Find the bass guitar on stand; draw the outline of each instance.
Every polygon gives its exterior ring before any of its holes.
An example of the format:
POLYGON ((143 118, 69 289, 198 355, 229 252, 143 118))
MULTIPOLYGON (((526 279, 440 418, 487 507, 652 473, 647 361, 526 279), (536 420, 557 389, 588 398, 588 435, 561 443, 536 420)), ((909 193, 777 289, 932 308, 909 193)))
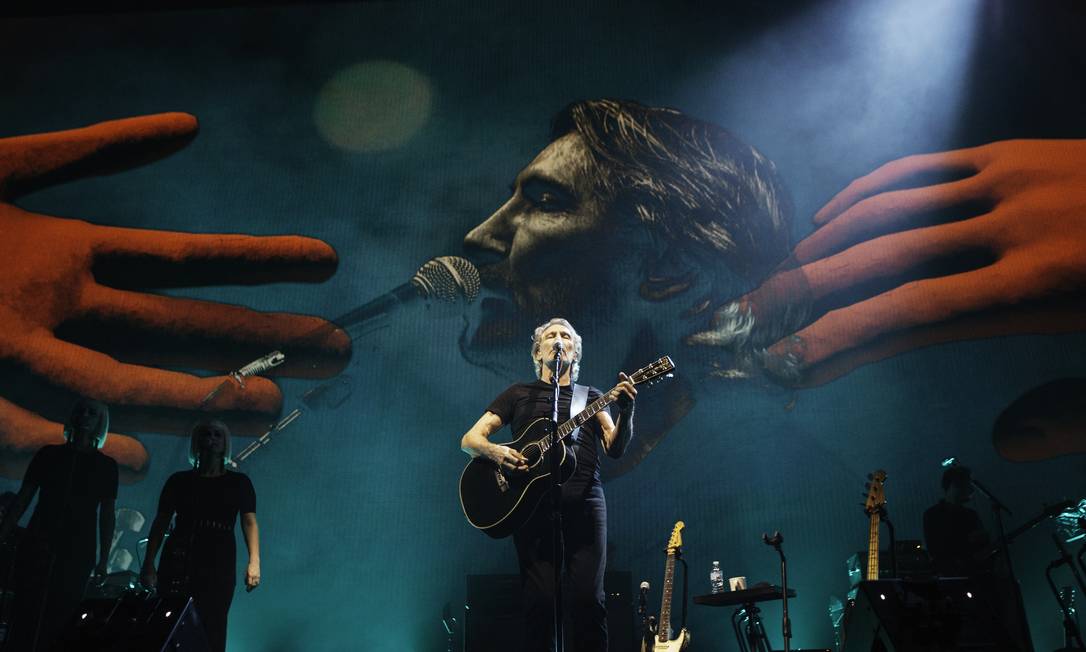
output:
POLYGON ((865 580, 878 580, 880 571, 879 544, 880 521, 886 502, 884 486, 887 476, 886 472, 880 469, 869 475, 868 492, 864 507, 870 519, 869 528, 869 538, 867 571, 865 575, 865 580))

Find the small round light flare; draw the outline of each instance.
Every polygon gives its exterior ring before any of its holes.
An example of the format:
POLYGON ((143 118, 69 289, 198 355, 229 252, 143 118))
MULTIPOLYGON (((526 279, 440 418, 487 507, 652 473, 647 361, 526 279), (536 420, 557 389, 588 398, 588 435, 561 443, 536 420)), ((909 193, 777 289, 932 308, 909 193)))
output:
POLYGON ((880 594, 880 596, 879 596, 881 600, 886 600, 886 598, 885 594, 880 594))
POLYGON ((165 614, 164 617, 168 619, 172 614, 172 610, 168 610, 165 614))
POLYGON ((318 93, 313 113, 316 126, 322 137, 333 146, 353 152, 374 152, 392 149, 403 145, 427 123, 431 114, 432 92, 430 78, 410 67, 393 61, 375 60, 352 65, 335 73, 318 93))
POLYGON ((81 620, 84 620, 88 618, 89 614, 89 613, 84 612, 81 616, 81 620))
POLYGON ((973 596, 972 592, 967 591, 966 594, 966 596, 968 599, 972 599, 973 597, 973 596))

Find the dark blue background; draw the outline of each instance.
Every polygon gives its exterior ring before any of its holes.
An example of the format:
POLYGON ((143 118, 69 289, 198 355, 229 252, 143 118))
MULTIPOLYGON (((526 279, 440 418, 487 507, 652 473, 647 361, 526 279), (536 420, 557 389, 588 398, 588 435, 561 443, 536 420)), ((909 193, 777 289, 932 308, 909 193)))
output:
MULTIPOLYGON (((850 180, 895 157, 1023 136, 1083 136, 1080 55, 1070 48, 1060 3, 1039 14, 998 2, 920 3, 859 0, 705 11, 692 3, 379 3, 8 19, 0 26, 0 133, 13 135, 63 129, 115 118, 165 111, 186 111, 200 118, 201 134, 189 147, 166 160, 118 175, 75 182, 23 198, 23 208, 107 224, 200 232, 295 233, 322 238, 339 251, 340 271, 320 288, 290 284, 184 290, 175 294, 332 317, 404 281, 429 256, 459 253, 462 236, 503 202, 513 175, 545 145, 550 115, 574 98, 613 96, 672 106, 730 129, 775 160, 796 203, 796 238, 810 232, 809 216, 850 180), (394 61, 429 79, 432 111, 419 131, 398 148, 366 154, 341 150, 323 140, 312 119, 317 95, 338 70, 368 61, 394 61)), ((1045 381, 1086 372, 1086 338, 1070 335, 981 341, 934 347, 871 365, 823 387, 794 393, 722 386, 704 393, 695 409, 638 468, 608 485, 611 567, 660 584, 665 542, 676 519, 682 519, 694 594, 707 592, 710 561, 720 559, 726 574, 777 581, 776 556, 759 542, 762 531, 783 530, 798 598, 793 604, 794 647, 829 646, 828 600, 847 591, 844 559, 866 545, 867 523, 859 506, 865 474, 881 466, 891 474, 887 490, 899 538, 920 538, 920 514, 939 497, 939 460, 956 453, 1024 520, 1046 501, 1086 493, 1082 457, 1027 464, 1003 462, 990 445, 990 427, 999 411, 1024 391, 1045 381)), ((350 372, 357 382, 352 399, 336 411, 306 415, 247 465, 259 497, 265 587, 237 597, 231 615, 231 650, 345 650, 368 640, 399 650, 442 650, 441 605, 462 603, 465 573, 516 572, 513 548, 472 531, 461 514, 454 487, 464 461, 457 440, 510 378, 467 365, 457 350, 458 323, 413 313, 357 341, 350 372)), ((1062 629, 1041 573, 1053 551, 1044 531, 1024 535, 1014 549, 1038 648, 1057 647, 1062 629)), ((122 487, 118 503, 151 514, 164 478, 183 465, 188 440, 145 433, 153 467, 143 483, 122 487)), ((733 649, 722 614, 690 609, 698 649, 733 649)), ((583 381, 608 387, 615 370, 592 367, 593 341, 587 341, 583 381)), ((311 382, 281 381, 288 411, 311 382)), ((775 642, 779 610, 769 607, 766 619, 775 642)))

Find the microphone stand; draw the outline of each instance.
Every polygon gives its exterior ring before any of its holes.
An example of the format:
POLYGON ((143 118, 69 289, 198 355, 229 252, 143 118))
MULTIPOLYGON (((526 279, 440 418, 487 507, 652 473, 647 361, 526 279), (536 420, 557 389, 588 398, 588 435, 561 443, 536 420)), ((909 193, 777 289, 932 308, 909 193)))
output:
POLYGON ((1052 577, 1053 570, 1065 564, 1069 566, 1080 588, 1083 586, 1083 581, 1066 549, 1062 544, 1054 532, 1052 537, 1059 551, 1060 557, 1049 563, 1045 573, 1048 584, 1064 616, 1064 626, 1065 648, 1072 648, 1072 643, 1076 641, 1079 648, 1085 647, 1077 624, 1067 603, 1061 595, 1052 577))
POLYGON ((639 599, 638 614, 641 620, 641 627, 642 649, 651 649, 653 635, 651 624, 651 618, 647 613, 646 599, 649 588, 647 582, 643 582, 639 591, 640 596, 639 599), (646 648, 646 644, 651 647, 646 648))
POLYGON ((1052 538, 1060 553, 1060 561, 1069 567, 1082 595, 1086 595, 1086 583, 1080 573, 1067 549, 1061 541, 1057 533, 1053 532, 1052 538))
POLYGON ((784 652, 790 652, 791 626, 788 608, 787 561, 781 546, 783 542, 783 537, 778 530, 772 537, 763 533, 763 542, 768 545, 772 546, 777 552, 780 558, 781 564, 782 618, 782 635, 784 652))
POLYGON ((1012 516, 1011 510, 1004 505, 993 493, 977 480, 971 478, 970 483, 988 498, 991 506, 996 523, 999 540, 998 547, 1004 557, 1011 592, 1013 591, 1016 614, 1021 626, 1021 632, 1028 649, 1032 650, 1030 643, 1031 637, 1020 586, 1016 577, 1010 554, 1008 542, 1002 518, 1003 511, 1012 516))
POLYGON ((894 526, 888 515, 884 505, 880 510, 881 514, 881 521, 886 524, 890 537, 890 549, 891 571, 891 577, 896 579, 899 577, 898 572, 896 537, 894 526))
POLYGON ((561 461, 559 456, 560 446, 557 440, 557 432, 559 420, 559 406, 562 346, 560 340, 554 352, 554 364, 551 376, 553 390, 551 442, 549 457, 552 532, 553 592, 553 628, 555 635, 555 652, 564 652, 563 614, 562 609, 562 568, 563 556, 560 471, 561 461))
POLYGON ((999 540, 999 548, 1003 555, 1007 568, 1008 576, 1011 581, 1017 583, 1012 563, 1010 557, 1008 547, 1002 516, 1002 512, 1006 512, 1010 516, 1012 513, 996 496, 977 480, 971 478, 970 483, 988 498, 991 506, 996 523, 999 540))

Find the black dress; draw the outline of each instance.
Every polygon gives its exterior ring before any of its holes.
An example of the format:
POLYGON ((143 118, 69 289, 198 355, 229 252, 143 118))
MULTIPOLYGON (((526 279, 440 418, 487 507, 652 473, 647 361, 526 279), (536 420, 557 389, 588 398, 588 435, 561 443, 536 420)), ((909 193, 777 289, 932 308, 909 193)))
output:
POLYGON ((235 524, 239 514, 256 512, 255 492, 248 476, 227 470, 222 476, 200 477, 194 470, 174 473, 167 481, 161 493, 158 515, 177 515, 173 532, 163 549, 159 572, 159 592, 179 592, 192 596, 213 651, 225 651, 228 612, 236 585, 236 557, 235 524))
POLYGON ((95 449, 81 450, 70 444, 42 446, 33 457, 24 477, 24 482, 39 487, 38 501, 25 534, 20 540, 16 573, 15 619, 9 650, 49 650, 54 637, 73 616, 82 598, 89 577, 94 567, 98 540, 98 516, 100 504, 117 499, 118 471, 116 462, 95 449))
MULTIPOLYGON (((564 583, 570 598, 567 604, 573 627, 568 637, 577 651, 607 652, 606 607, 604 589, 604 574, 606 562, 606 503, 600 478, 598 450, 603 431, 595 417, 581 427, 577 440, 570 447, 576 456, 577 466, 572 476, 562 486, 563 551, 564 583)), ((545 497, 529 520, 514 535, 523 589, 524 608, 528 631, 525 649, 534 651, 553 650, 553 565, 549 500, 545 497)), ((512 385, 492 402, 486 410, 496 415, 516 433, 537 417, 552 417, 553 387, 542 381, 512 385)), ((559 390, 559 422, 569 419, 572 388, 566 385, 559 390)), ((600 397, 600 391, 589 387, 588 404, 600 397)))

